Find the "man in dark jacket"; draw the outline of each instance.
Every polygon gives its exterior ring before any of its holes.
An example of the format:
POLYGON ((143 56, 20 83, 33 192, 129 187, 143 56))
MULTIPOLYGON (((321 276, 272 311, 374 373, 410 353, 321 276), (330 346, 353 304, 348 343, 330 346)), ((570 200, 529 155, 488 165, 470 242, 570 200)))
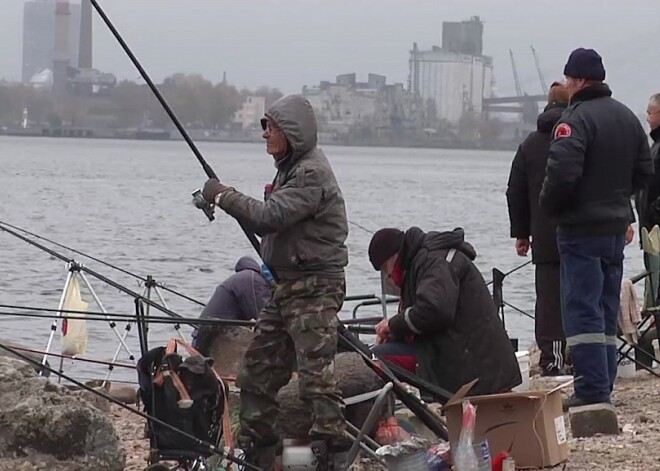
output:
POLYGON ((532 261, 535 265, 536 304, 535 309, 535 339, 541 353, 539 364, 543 376, 554 376, 566 374, 564 354, 566 349, 566 343, 561 316, 560 275, 559 255, 556 239, 556 222, 540 209, 538 201, 544 178, 553 128, 568 105, 568 92, 563 84, 556 82, 551 86, 548 96, 548 104, 537 120, 537 130, 528 135, 519 147, 512 164, 506 193, 510 222, 511 237, 516 238, 515 247, 519 256, 527 256, 531 239, 532 261))
MULTIPOLYGON (((640 243, 643 253, 645 269, 651 273, 646 280, 645 286, 644 309, 655 307, 659 299, 660 275, 658 271, 660 264, 660 256, 651 246, 649 236, 654 226, 660 226, 660 92, 650 97, 647 107, 647 120, 650 130, 650 136, 653 141, 651 152, 655 175, 642 190, 636 194, 635 203, 638 215, 640 243)), ((639 341, 639 347, 649 354, 654 356, 654 352, 651 342, 657 337, 656 328, 652 328, 646 332, 639 341)), ((652 367, 652 362, 647 355, 639 354, 635 350, 636 360, 648 367, 652 367)), ((655 232, 650 236, 655 238, 655 232)))
MULTIPOLYGON (((388 283, 400 288, 401 298, 399 313, 377 327, 377 334, 381 340, 403 343, 407 337, 411 337, 417 364, 416 373, 422 378, 454 393, 463 385, 473 380, 478 379, 470 394, 485 394, 505 392, 522 383, 521 375, 512 345, 497 314, 495 306, 482 275, 473 263, 476 253, 472 246, 464 241, 464 231, 459 228, 449 232, 424 232, 415 226, 404 232, 390 228, 382 229, 373 236, 369 248, 369 258, 375 270, 383 272, 388 283)), ((387 344, 374 346, 374 353, 386 353, 391 347, 387 344)))
POLYGON ((636 196, 636 207, 639 218, 639 229, 640 235, 643 228, 650 232, 654 225, 660 225, 660 92, 651 97, 647 106, 647 120, 650 130, 650 135, 653 142, 651 149, 651 156, 655 172, 655 177, 650 180, 636 196))
POLYGON ((208 180, 203 191, 203 196, 261 236, 261 257, 275 276, 276 284, 270 298, 258 319, 256 336, 248 348, 236 382, 240 390, 240 442, 242 450, 247 448, 247 461, 265 470, 273 469, 278 438, 274 433, 273 426, 278 412, 276 396, 278 392, 290 379, 296 360, 300 379, 300 396, 312 412, 313 424, 309 433, 314 447, 321 454, 343 451, 350 443, 345 440, 344 404, 334 376, 334 359, 337 349, 337 316, 345 297, 345 280, 344 269, 348 262, 346 243, 348 228, 344 199, 332 169, 325 155, 317 146, 317 124, 311 104, 302 96, 292 95, 281 98, 270 107, 262 121, 267 152, 274 157, 277 173, 271 185, 267 186, 264 202, 243 194, 213 179, 208 180))
POLYGON ((626 230, 634 220, 630 196, 642 187, 653 172, 647 139, 640 122, 631 110, 612 98, 610 88, 604 83, 605 73, 601 58, 594 50, 581 48, 572 52, 565 67, 566 85, 571 95, 570 105, 554 129, 545 178, 540 196, 540 207, 558 219, 557 239, 561 264, 562 310, 564 328, 576 378, 573 397, 565 403, 565 408, 592 403, 609 403, 617 370, 616 338, 626 230))
MULTIPOLYGON (((268 273, 263 271, 259 265, 252 257, 244 256, 239 259, 235 266, 235 273, 216 287, 215 291, 200 315, 200 319, 251 320, 256 319, 266 303, 270 295, 270 283, 266 277, 268 273)), ((209 347, 217 330, 212 326, 206 325, 194 331, 192 335, 193 339, 192 345, 205 356, 209 354, 209 347)))

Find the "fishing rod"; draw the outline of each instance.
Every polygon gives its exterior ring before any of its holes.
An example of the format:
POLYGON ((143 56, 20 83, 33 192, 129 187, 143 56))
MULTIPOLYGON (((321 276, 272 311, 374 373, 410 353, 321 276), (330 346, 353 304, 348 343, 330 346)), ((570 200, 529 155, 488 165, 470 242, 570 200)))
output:
POLYGON ((194 303, 204 306, 206 304, 202 302, 170 288, 161 283, 156 282, 151 276, 144 277, 117 266, 88 254, 34 233, 22 228, 0 220, 0 224, 19 231, 30 236, 44 241, 71 252, 89 259, 144 282, 146 286, 150 283, 159 288, 194 303))
MULTIPOLYGON (((195 144, 156 86, 113 24, 100 6, 97 0, 90 0, 90 2, 139 72, 166 112, 184 139, 204 170, 209 179, 218 179, 217 175, 205 160, 195 144)), ((210 221, 214 221, 214 205, 206 201, 203 197, 200 189, 196 189, 193 193, 193 202, 196 207, 202 210, 210 221)), ((249 231, 241 221, 237 220, 239 225, 254 248, 260 253, 259 248, 260 244, 255 235, 249 231)))
MULTIPOLYGON (((47 355, 59 358, 104 365, 106 366, 121 367, 134 370, 138 367, 131 364, 119 363, 80 357, 67 355, 61 355, 53 353, 16 346, 15 345, 11 347, 19 351, 20 351, 42 355, 49 354, 47 355)), ((235 377, 231 376, 224 376, 220 375, 220 378, 224 381, 235 382, 235 377)), ((133 380, 132 382, 117 380, 113 380, 113 382, 118 382, 130 384, 139 384, 133 380)))
MULTIPOLYGON (((72 378, 65 374, 47 366, 42 364, 17 350, 0 342, 0 348, 30 364, 44 369, 75 385, 107 400, 147 420, 167 428, 172 431, 179 434, 183 438, 190 440, 198 446, 207 450, 212 454, 228 460, 238 465, 257 471, 263 471, 263 470, 225 451, 206 441, 200 439, 165 422, 149 414, 144 413, 127 405, 116 399, 102 392, 72 378)), ((223 433, 231 433, 231 431, 223 431, 223 433)))
MULTIPOLYGON (((15 309, 21 311, 30 311, 59 313, 63 313, 66 315, 52 314, 43 314, 33 313, 0 311, 0 315, 26 317, 70 319, 78 320, 82 319, 96 321, 107 321, 109 316, 118 322, 128 321, 135 322, 135 316, 131 314, 123 314, 49 308, 0 304, 0 309, 15 309), (65 314, 84 314, 85 318, 78 316, 68 316, 65 314)), ((256 326, 256 321, 235 319, 207 318, 201 318, 195 319, 185 318, 173 319, 169 317, 149 316, 147 321, 162 324, 184 324, 192 326, 204 325, 220 327, 245 327, 252 328, 256 326), (189 319, 188 323, 181 319, 189 319)), ((382 317, 368 317, 344 320, 344 325, 355 325, 368 324, 373 330, 373 324, 382 320, 382 317)))
MULTIPOLYGON (((99 316, 82 317, 78 316, 66 315, 46 314, 25 312, 7 311, 0 311, 0 316, 9 317, 46 319, 75 320, 87 320, 95 322, 107 322, 111 319, 104 318, 99 316)), ((219 324, 205 318, 205 322, 199 324, 190 322, 181 322, 166 318, 157 318, 152 321, 150 316, 147 320, 148 324, 165 325, 177 325, 184 324, 193 327, 197 327, 201 325, 216 326, 227 326, 227 324, 219 324)), ((126 315, 125 317, 115 317, 111 320, 119 323, 123 322, 130 323, 136 322, 135 316, 130 316, 126 315)), ((247 325, 240 324, 241 327, 254 327, 255 323, 247 325)), ((235 324, 229 324, 233 326, 235 324)))
MULTIPOLYGON (((380 366, 363 349, 369 351, 368 347, 347 330, 343 323, 339 319, 338 334, 350 347, 362 356, 367 365, 375 371, 380 372, 393 382, 395 395, 405 404, 424 422, 426 426, 440 436, 447 436, 446 428, 441 418, 427 407, 421 400, 406 390, 389 368, 380 366)), ((215 173, 203 158, 179 121, 130 49, 99 5, 97 0, 89 0, 92 4, 147 83, 194 153, 209 178, 217 178, 215 173)), ((209 220, 213 220, 213 205, 205 201, 200 190, 196 190, 193 194, 195 205, 204 211, 209 220)), ((261 256, 260 243, 254 234, 248 230, 242 222, 237 219, 238 224, 259 256, 261 256)), ((272 275, 277 279, 277 273, 269 266, 272 275)))
MULTIPOLYGON (((516 272, 532 263, 532 260, 528 260, 528 261, 520 265, 505 273, 500 274, 502 279, 516 272)), ((495 281, 493 280, 487 282, 486 285, 490 285, 495 281)))
POLYGON ((6 227, 0 223, 0 230, 8 233, 49 254, 54 257, 63 261, 71 266, 70 270, 78 270, 86 273, 96 278, 110 286, 136 299, 139 299, 149 306, 158 310, 171 317, 179 319, 183 319, 184 317, 128 288, 92 270, 61 254, 6 227))
MULTIPOLYGON (((169 324, 185 324, 194 327, 201 325, 206 325, 222 327, 247 327, 251 328, 257 325, 255 321, 235 319, 207 318, 199 318, 193 319, 182 316, 176 319, 169 317, 153 316, 149 316, 148 320, 156 323, 169 324)), ((135 321, 135 316, 132 314, 124 314, 104 312, 86 311, 36 307, 32 306, 20 306, 16 305, 0 304, 0 309, 12 309, 26 311, 33 311, 48 312, 70 314, 83 314, 85 319, 92 320, 102 320, 107 321, 109 317, 119 322, 126 321, 135 321), (99 319, 102 315, 104 318, 99 319)), ((83 317, 77 316, 48 315, 43 314, 38 317, 75 319, 80 319, 83 317)), ((0 312, 0 314, 10 314, 6 312, 0 312)), ((23 313, 16 313, 17 316, 23 313)))
POLYGON ((120 367, 130 369, 137 369, 136 365, 127 364, 123 363, 111 362, 106 361, 74 356, 67 355, 63 355, 31 349, 23 347, 13 346, 15 350, 42 355, 46 355, 55 357, 63 359, 66 359, 89 363, 105 365, 105 366, 120 367))

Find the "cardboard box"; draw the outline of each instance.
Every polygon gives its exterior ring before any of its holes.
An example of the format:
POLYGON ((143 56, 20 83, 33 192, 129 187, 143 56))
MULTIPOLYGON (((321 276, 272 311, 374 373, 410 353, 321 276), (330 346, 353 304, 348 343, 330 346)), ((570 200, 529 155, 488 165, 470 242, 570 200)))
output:
MULTIPOLYGON (((568 459, 568 449, 567 436, 562 407, 561 389, 570 384, 571 380, 551 390, 500 394, 466 397, 476 408, 475 440, 477 443, 485 438, 488 442, 491 456, 495 456, 500 452, 509 450, 515 461, 517 468, 532 467, 538 468, 554 466, 568 459)), ((450 400, 445 407, 451 448, 455 450, 458 443, 462 420, 462 402, 476 380, 463 386, 450 400)))

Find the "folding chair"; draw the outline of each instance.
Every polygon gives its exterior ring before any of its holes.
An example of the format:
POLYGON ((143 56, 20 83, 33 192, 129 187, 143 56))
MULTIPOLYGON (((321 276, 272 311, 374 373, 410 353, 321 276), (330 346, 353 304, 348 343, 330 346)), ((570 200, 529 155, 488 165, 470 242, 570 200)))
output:
MULTIPOLYGON (((644 337, 653 328, 660 325, 660 296, 658 296, 658 279, 655 271, 646 271, 631 278, 633 285, 644 279, 646 284, 645 288, 644 305, 643 311, 647 314, 638 326, 638 330, 640 333, 640 339, 644 337)), ((637 345, 628 342, 619 329, 617 337, 622 343, 617 350, 618 355, 617 366, 625 358, 631 361, 639 367, 660 378, 660 374, 646 364, 639 361, 637 355, 648 360, 660 363, 659 359, 642 349, 637 345), (634 351, 635 355, 630 354, 634 351)), ((652 262, 647 263, 647 257, 658 259, 658 266, 660 266, 660 257, 655 256, 645 253, 645 266, 654 266, 652 262)), ((656 337, 660 343, 660 331, 656 328, 656 337)))

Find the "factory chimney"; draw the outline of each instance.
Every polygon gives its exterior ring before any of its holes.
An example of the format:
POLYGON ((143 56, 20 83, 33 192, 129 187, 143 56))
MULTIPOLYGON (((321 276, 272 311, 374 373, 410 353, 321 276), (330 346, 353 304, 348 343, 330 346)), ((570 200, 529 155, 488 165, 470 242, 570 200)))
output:
POLYGON ((89 0, 81 0, 81 19, 80 30, 78 67, 81 69, 87 69, 92 68, 92 6, 89 0))
POLYGON ((68 0, 58 0, 55 7, 55 47, 53 65, 53 91, 60 96, 65 94, 67 85, 68 69, 70 61, 68 44, 69 36, 69 30, 70 12, 68 0))

